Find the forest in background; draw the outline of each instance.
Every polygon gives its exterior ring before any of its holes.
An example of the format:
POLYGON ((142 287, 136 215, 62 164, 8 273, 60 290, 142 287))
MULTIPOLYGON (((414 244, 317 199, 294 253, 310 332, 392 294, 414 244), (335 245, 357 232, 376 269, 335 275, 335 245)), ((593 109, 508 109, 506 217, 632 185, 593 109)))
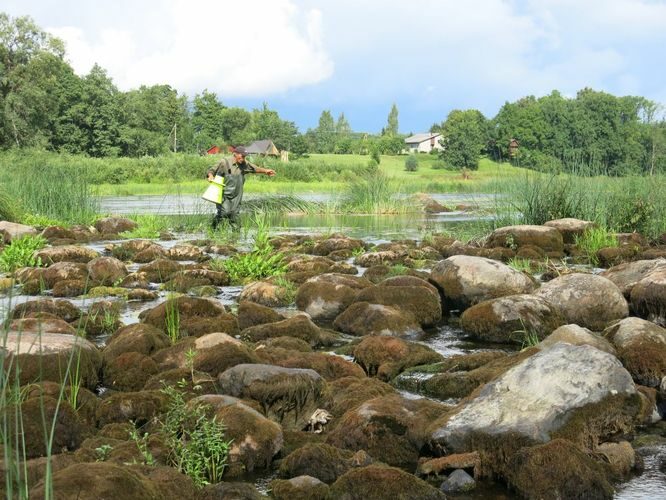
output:
MULTIPOLYGON (((213 145, 247 144, 256 139, 271 139, 278 147, 298 156, 309 153, 398 154, 404 147, 404 134, 399 133, 398 108, 393 104, 381 133, 371 134, 354 131, 343 113, 335 118, 329 110, 322 110, 317 127, 301 133, 295 123, 282 118, 265 103, 261 109, 248 110, 225 105, 218 95, 205 89, 190 98, 167 85, 144 86, 124 92, 119 90, 103 68, 95 65, 87 75, 78 76, 67 62, 63 42, 46 33, 28 17, 13 18, 0 12, 0 149, 29 148, 94 157, 131 157, 158 156, 172 152, 201 153, 213 145)), ((666 128, 662 106, 641 96, 617 96, 587 88, 579 91, 575 97, 566 97, 555 91, 544 97, 529 96, 503 105, 495 117, 488 119, 478 109, 453 110, 442 121, 431 126, 429 131, 441 133, 445 149, 441 159, 454 168, 476 169, 482 155, 498 161, 510 160, 518 165, 546 172, 568 172, 615 175, 666 173, 666 128), (517 149, 509 150, 512 139, 517 141, 517 149)))

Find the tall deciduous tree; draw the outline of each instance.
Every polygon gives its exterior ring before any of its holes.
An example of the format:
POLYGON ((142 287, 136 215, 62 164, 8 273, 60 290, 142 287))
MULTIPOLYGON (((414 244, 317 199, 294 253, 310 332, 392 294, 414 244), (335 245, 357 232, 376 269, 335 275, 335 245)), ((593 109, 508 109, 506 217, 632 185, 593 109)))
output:
POLYGON ((485 145, 487 136, 486 127, 486 118, 477 110, 453 110, 448 116, 443 126, 441 142, 444 148, 442 155, 443 159, 456 168, 477 169, 480 155, 485 145))
POLYGON ((336 125, 330 110, 323 110, 319 119, 318 125, 314 130, 312 136, 314 140, 314 146, 317 153, 333 153, 335 146, 336 125))

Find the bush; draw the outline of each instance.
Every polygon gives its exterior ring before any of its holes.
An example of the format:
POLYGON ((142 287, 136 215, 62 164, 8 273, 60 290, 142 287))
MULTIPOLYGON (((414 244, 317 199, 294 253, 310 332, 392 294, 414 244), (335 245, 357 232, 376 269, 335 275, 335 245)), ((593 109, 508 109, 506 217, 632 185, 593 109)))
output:
POLYGON ((224 426, 214 418, 208 418, 205 405, 188 405, 185 401, 182 393, 173 387, 166 387, 161 390, 169 399, 168 408, 164 421, 161 425, 161 431, 165 436, 167 447, 169 451, 168 461, 177 469, 192 478, 195 485, 200 488, 208 484, 220 482, 226 465, 231 441, 224 440, 224 426))
POLYGON ((418 159, 416 155, 412 154, 407 157, 405 161, 405 170, 409 172, 415 172, 418 168, 418 159))

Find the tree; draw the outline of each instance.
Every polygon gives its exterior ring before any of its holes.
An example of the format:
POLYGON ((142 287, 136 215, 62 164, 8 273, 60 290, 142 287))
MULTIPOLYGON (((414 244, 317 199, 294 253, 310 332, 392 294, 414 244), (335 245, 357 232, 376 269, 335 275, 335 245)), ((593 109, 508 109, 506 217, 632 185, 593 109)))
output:
POLYGON ((281 150, 289 150, 295 138, 298 134, 298 130, 294 122, 282 120, 277 112, 269 109, 266 103, 264 103, 261 110, 253 109, 252 116, 252 126, 253 140, 259 140, 268 139, 272 140, 276 147, 281 150))
POLYGON ((399 131, 398 116, 398 109, 395 103, 393 103, 387 119, 387 125, 384 130, 382 135, 395 136, 399 134, 398 129, 399 131))
POLYGON ((194 95, 193 104, 193 111, 191 121, 194 132, 194 140, 197 151, 204 151, 213 145, 222 142, 223 118, 223 112, 225 107, 218 99, 216 94, 205 89, 201 94, 194 95))
POLYGON ((119 93, 112 81, 101 67, 95 64, 88 75, 83 78, 83 85, 81 114, 78 118, 86 138, 86 153, 94 157, 117 156, 121 151, 120 143, 121 107, 119 93))
POLYGON ((319 120, 318 125, 313 132, 315 151, 319 153, 333 153, 335 146, 335 142, 336 128, 334 120, 330 111, 325 109, 321 114, 319 120))
POLYGON ((453 110, 449 114, 442 130, 443 137, 440 141, 444 149, 441 155, 443 159, 455 168, 477 169, 480 155, 486 143, 486 118, 477 110, 453 110))
POLYGON ((49 118, 54 112, 56 100, 51 88, 55 83, 54 75, 59 70, 58 65, 64 58, 64 47, 63 42, 43 31, 28 17, 11 18, 6 14, 0 12, 0 118, 0 146, 5 147, 14 146, 47 145, 49 137, 48 124, 49 118))

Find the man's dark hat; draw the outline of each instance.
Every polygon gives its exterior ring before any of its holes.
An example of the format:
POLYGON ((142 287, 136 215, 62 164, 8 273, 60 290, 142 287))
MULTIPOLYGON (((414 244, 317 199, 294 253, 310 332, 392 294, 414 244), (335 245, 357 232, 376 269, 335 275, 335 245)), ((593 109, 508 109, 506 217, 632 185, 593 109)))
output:
POLYGON ((248 153, 245 147, 241 146, 235 146, 233 150, 234 153, 240 154, 247 157, 248 153))

